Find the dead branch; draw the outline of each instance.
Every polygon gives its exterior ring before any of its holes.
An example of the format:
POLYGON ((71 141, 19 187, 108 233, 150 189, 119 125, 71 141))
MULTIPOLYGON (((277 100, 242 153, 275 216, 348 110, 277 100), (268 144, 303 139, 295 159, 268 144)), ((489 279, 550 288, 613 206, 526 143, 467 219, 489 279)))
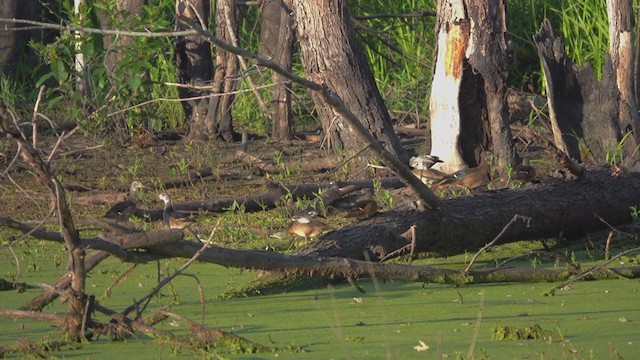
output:
POLYGON ((206 251, 209 246, 214 235, 220 224, 221 220, 219 219, 206 242, 202 246, 191 258, 171 275, 166 277, 159 282, 157 286, 139 300, 135 301, 133 305, 130 306, 122 312, 122 316, 127 316, 131 311, 139 307, 139 305, 150 299, 154 295, 158 293, 164 286, 170 282, 177 276, 181 274, 194 262, 199 258, 204 251, 206 251))
POLYGON ((56 208, 60 227, 60 232, 64 240, 69 256, 69 268, 72 274, 71 287, 75 295, 71 299, 67 320, 62 330, 73 338, 79 338, 83 335, 79 333, 81 324, 84 307, 85 272, 84 267, 84 248, 80 244, 79 234, 76 230, 63 187, 50 168, 49 163, 44 161, 37 151, 18 128, 13 128, 7 115, 8 111, 2 102, 0 102, 0 124, 3 130, 13 138, 20 145, 22 150, 20 153, 25 162, 35 171, 41 183, 49 188, 56 208))
POLYGON ((44 313, 31 311, 21 310, 0 309, 0 317, 9 317, 15 320, 22 319, 26 319, 44 321, 50 322, 58 324, 62 324, 66 321, 64 315, 55 314, 51 313, 44 313))
MULTIPOLYGON (((26 304, 20 307, 19 310, 36 311, 40 311, 58 297, 58 290, 62 291, 68 288, 71 284, 71 278, 70 274, 65 274, 54 283, 53 288, 56 290, 46 290, 41 294, 33 298, 26 304)), ((85 257, 85 271, 89 272, 103 260, 109 256, 108 252, 100 251, 94 251, 85 257)))
POLYGON ((468 273, 470 269, 473 265, 478 257, 483 253, 493 246, 496 242, 502 238, 502 237, 515 221, 520 220, 526 222, 528 226, 532 218, 521 216, 516 214, 505 226, 495 238, 476 252, 463 272, 468 273))
POLYGON ((562 283, 555 286, 544 294, 547 295, 553 295, 555 292, 555 290, 564 288, 572 283, 582 279, 592 278, 597 273, 601 273, 603 270, 607 273, 613 273, 613 278, 623 277, 627 277, 620 273, 614 268, 606 268, 606 266, 623 256, 631 254, 640 252, 640 247, 635 248, 631 249, 620 253, 608 260, 603 263, 593 266, 581 273, 573 277, 562 283))

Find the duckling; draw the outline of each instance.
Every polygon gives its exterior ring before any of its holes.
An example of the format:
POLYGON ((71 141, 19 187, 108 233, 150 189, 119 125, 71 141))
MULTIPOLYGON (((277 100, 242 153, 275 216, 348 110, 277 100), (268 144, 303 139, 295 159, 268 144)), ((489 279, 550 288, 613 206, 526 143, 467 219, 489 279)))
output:
POLYGON ((364 219, 368 218, 376 214, 378 209, 377 203, 373 197, 373 189, 367 189, 365 198, 361 200, 356 202, 353 207, 349 210, 345 216, 347 218, 354 218, 364 219))
POLYGON ((125 221, 129 219, 135 212, 137 208, 137 204, 136 191, 139 189, 144 188, 143 184, 139 181, 133 181, 130 186, 129 192, 125 200, 115 204, 108 210, 104 216, 106 218, 118 221, 125 221))
POLYGON ((434 165, 437 163, 443 162, 438 156, 432 155, 424 155, 420 156, 415 156, 410 159, 409 166, 415 169, 424 170, 430 169, 434 165))
POLYGON ((488 158, 491 153, 485 150, 481 155, 481 161, 478 167, 460 170, 452 174, 447 175, 440 181, 435 184, 440 185, 450 185, 459 186, 471 190, 475 189, 487 184, 488 182, 489 165, 488 158))
POLYGON ((158 196, 164 203, 163 218, 163 222, 166 227, 170 229, 184 229, 189 227, 189 225, 193 224, 193 220, 181 213, 175 210, 172 204, 171 198, 168 193, 162 193, 158 196))
POLYGON ((515 172, 512 178, 523 182, 529 182, 535 179, 536 174, 535 170, 530 164, 529 158, 523 156, 521 165, 516 167, 515 172))

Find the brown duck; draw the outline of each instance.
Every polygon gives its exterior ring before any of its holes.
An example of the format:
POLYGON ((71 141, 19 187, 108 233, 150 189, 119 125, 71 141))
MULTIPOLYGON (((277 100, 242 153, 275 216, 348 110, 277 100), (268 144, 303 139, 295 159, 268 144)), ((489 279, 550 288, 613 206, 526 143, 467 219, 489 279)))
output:
POLYGON ((480 187, 488 183, 488 175, 490 168, 489 169, 488 157, 492 153, 485 151, 481 155, 481 162, 479 166, 474 168, 467 168, 445 176, 441 181, 437 182, 437 185, 452 186, 457 186, 472 190, 480 187))
POLYGON ((427 185, 431 185, 438 182, 447 176, 446 174, 437 170, 433 169, 419 169, 415 168, 417 169, 412 169, 413 174, 424 183, 427 185))
POLYGON ((347 218, 352 218, 365 219, 370 217, 376 214, 378 209, 377 203, 373 197, 373 189, 366 189, 366 194, 364 198, 356 202, 353 206, 347 213, 345 216, 347 218))
POLYGON ((168 193, 160 193, 159 198, 164 202, 163 217, 163 222, 166 227, 170 229, 184 229, 189 227, 189 225, 193 224, 193 220, 188 217, 182 213, 179 212, 174 209, 171 199, 168 193))
POLYGON ((314 219, 310 216, 294 216, 292 221, 289 225, 288 231, 290 235, 302 237, 307 241, 310 237, 312 239, 324 232, 334 230, 334 228, 319 221, 314 219))
POLYGON ((125 221, 129 219, 135 212, 137 208, 137 204, 136 191, 139 189, 144 187, 140 181, 133 181, 130 186, 129 192, 125 200, 115 204, 108 210, 104 216, 106 218, 118 221, 125 221))

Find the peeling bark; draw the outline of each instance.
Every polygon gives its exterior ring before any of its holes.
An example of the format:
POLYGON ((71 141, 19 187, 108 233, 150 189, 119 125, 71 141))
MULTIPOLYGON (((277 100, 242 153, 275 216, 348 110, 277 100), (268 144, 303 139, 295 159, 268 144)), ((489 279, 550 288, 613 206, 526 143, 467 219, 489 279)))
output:
POLYGON ((500 175, 505 174, 507 167, 514 162, 514 149, 508 124, 507 89, 506 33, 507 33, 505 6, 503 1, 497 0, 481 3, 465 0, 439 0, 438 5, 438 21, 436 26, 437 50, 435 70, 430 101, 432 154, 439 156, 445 162, 434 165, 434 168, 449 173, 478 164, 480 153, 484 150, 492 150, 496 160, 494 166, 500 175))
POLYGON ((619 102, 619 113, 618 120, 620 129, 624 132, 635 130, 633 143, 640 144, 640 124, 636 100, 634 92, 635 87, 634 70, 634 55, 633 40, 634 22, 632 0, 607 0, 607 6, 609 21, 609 49, 612 63, 616 78, 616 84, 620 95, 619 102))

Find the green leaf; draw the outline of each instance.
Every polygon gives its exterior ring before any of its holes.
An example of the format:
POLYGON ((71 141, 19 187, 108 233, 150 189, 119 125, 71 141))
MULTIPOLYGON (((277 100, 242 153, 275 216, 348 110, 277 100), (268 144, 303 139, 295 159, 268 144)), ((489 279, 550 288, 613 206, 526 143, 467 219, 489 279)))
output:
POLYGON ((62 61, 56 60, 51 63, 51 71, 53 75, 60 84, 65 83, 68 77, 68 74, 62 61))
POLYGON ((46 73, 43 75, 36 81, 35 88, 40 88, 45 82, 53 77, 53 73, 49 72, 50 73, 46 73))

